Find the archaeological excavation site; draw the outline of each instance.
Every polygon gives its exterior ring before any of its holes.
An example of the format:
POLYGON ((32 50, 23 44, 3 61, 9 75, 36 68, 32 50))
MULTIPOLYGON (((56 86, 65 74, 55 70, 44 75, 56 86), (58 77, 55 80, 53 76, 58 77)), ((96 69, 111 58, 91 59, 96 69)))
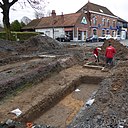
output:
POLYGON ((27 40, 14 42, 12 41, 0 40, 0 128, 128 128, 128 51, 127 47, 123 45, 118 41, 111 39, 104 42, 99 53, 100 58, 100 62, 96 63, 93 55, 93 51, 94 47, 87 47, 86 43, 82 45, 72 45, 60 42, 46 36, 40 36, 38 35, 27 40), (110 42, 115 48, 116 52, 114 60, 114 65, 111 67, 106 67, 105 62, 105 50, 110 42))

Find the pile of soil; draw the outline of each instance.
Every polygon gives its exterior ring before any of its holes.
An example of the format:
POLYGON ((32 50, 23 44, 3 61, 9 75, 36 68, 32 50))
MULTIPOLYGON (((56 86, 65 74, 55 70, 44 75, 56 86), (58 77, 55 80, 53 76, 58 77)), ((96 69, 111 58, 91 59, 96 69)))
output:
POLYGON ((110 40, 106 40, 102 46, 101 49, 102 47, 102 51, 101 51, 104 56, 106 48, 110 45, 108 44, 112 44, 112 45, 116 50, 115 59, 118 60, 128 60, 128 49, 122 44, 118 41, 113 39, 108 39, 110 40))
POLYGON ((36 57, 41 54, 46 54, 62 56, 72 56, 72 55, 76 56, 76 59, 81 59, 82 61, 83 55, 83 50, 77 46, 75 47, 70 47, 67 45, 65 45, 47 36, 42 36, 38 35, 38 36, 31 37, 30 39, 23 41, 14 41, 0 40, 0 64, 1 66, 5 64, 9 64, 15 62, 31 59, 32 57, 36 57))
POLYGON ((32 84, 40 81, 45 79, 51 75, 55 72, 58 72, 64 69, 72 66, 79 62, 83 57, 81 53, 82 50, 78 48, 71 49, 69 48, 68 50, 61 44, 57 41, 47 36, 34 36, 36 37, 32 37, 28 40, 21 42, 15 42, 3 40, 0 40, 0 46, 1 50, 0 59, 0 66, 4 67, 0 69, 0 100, 4 98, 6 95, 11 93, 15 91, 16 89, 29 84, 32 85, 32 84), (54 57, 41 57, 41 55, 49 55, 49 53, 54 57), (6 68, 2 65, 7 65, 6 68), (11 65, 8 64, 13 64, 11 65))
POLYGON ((45 52, 47 51, 61 49, 63 46, 58 41, 54 40, 51 38, 47 36, 42 36, 38 35, 34 37, 32 37, 29 39, 21 43, 23 44, 16 50, 20 53, 25 53, 29 54, 32 53, 36 52, 34 53, 39 52, 37 53, 41 52, 45 52))
POLYGON ((47 36, 43 36, 37 35, 39 36, 31 37, 30 39, 23 41, 12 41, 4 40, 0 40, 0 65, 8 64, 11 63, 19 61, 26 60, 30 59, 31 57, 35 57, 40 53, 45 53, 49 51, 55 51, 59 49, 59 50, 63 48, 63 46, 57 41, 47 36))

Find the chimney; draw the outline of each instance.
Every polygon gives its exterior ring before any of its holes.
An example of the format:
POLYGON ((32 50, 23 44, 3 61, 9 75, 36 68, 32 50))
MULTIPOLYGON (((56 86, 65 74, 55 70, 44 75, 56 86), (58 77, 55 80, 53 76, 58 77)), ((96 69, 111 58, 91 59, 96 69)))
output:
POLYGON ((63 24, 64 21, 64 16, 62 11, 61 16, 61 20, 63 24))
POLYGON ((54 11, 53 9, 51 14, 53 18, 57 16, 56 15, 55 9, 54 11))

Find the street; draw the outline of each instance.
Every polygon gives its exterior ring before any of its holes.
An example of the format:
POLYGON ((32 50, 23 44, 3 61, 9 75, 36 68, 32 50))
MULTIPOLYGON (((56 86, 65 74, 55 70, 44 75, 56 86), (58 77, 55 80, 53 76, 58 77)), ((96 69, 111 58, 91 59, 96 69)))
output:
MULTIPOLYGON (((87 42, 81 41, 79 42, 62 42, 60 43, 66 44, 77 45, 81 46, 86 45, 87 47, 91 47, 96 46, 94 47, 101 46, 102 46, 104 42, 87 42)), ((124 40, 121 40, 120 43, 121 43, 125 46, 128 46, 128 39, 124 40)))
MULTIPOLYGON (((104 42, 100 42, 88 43, 86 41, 85 45, 88 47, 94 46, 98 47, 96 46, 102 46, 104 42)), ((121 40, 120 43, 123 44, 123 45, 128 47, 128 39, 124 40, 121 40)))

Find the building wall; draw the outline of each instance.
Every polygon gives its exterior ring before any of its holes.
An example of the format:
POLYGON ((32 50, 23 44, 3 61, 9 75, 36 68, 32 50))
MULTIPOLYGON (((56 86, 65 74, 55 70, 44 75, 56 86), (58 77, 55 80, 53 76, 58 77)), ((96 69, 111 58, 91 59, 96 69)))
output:
POLYGON ((104 34, 108 34, 108 32, 111 36, 115 36, 116 34, 117 29, 116 26, 117 22, 117 18, 108 16, 107 15, 105 16, 106 15, 94 14, 92 12, 91 17, 91 32, 92 36, 94 34, 93 31, 94 30, 98 31, 97 32, 96 34, 99 36, 103 36, 103 31, 104 29, 104 34))
MULTIPOLYGON (((72 39, 70 40, 75 41, 79 41, 77 40, 81 41, 85 41, 87 36, 87 33, 86 33, 88 30, 88 24, 85 24, 81 23, 82 19, 86 17, 86 14, 83 13, 78 19, 75 25, 73 26, 75 27, 69 27, 70 28, 72 28, 72 31, 71 33, 71 30, 67 31, 66 32, 64 28, 51 28, 39 29, 35 29, 36 32, 42 32, 48 36, 50 36, 50 37, 55 39, 55 38, 60 36, 63 35, 72 33, 72 35, 72 39)), ((87 21, 87 18, 86 19, 87 21)), ((67 27, 68 28, 68 25, 67 27)))
POLYGON ((88 22, 89 22, 86 14, 84 13, 82 13, 82 14, 78 19, 75 25, 74 32, 74 41, 85 41, 87 37, 88 26, 88 22), (84 24, 83 19, 87 21, 85 22, 84 24))
POLYGON ((64 28, 54 28, 38 29, 34 30, 37 32, 42 32, 47 35, 55 39, 57 37, 62 36, 60 35, 65 35, 67 33, 72 33, 72 38, 71 40, 76 41, 85 41, 87 37, 88 37, 95 34, 99 36, 103 36, 103 31, 105 35, 106 34, 110 34, 112 36, 116 36, 117 32, 117 18, 112 16, 103 15, 96 13, 91 13, 91 29, 89 28, 90 24, 89 26, 89 21, 86 14, 83 13, 78 19, 76 23, 73 28, 72 32, 70 30, 69 32, 67 31, 65 32, 64 28), (85 17, 87 21, 87 24, 84 24, 81 22, 83 17, 85 17))
POLYGON ((40 29, 35 29, 36 32, 42 32, 48 36, 55 39, 55 38, 65 34, 64 29, 65 28, 47 28, 43 29, 44 28, 40 29))

